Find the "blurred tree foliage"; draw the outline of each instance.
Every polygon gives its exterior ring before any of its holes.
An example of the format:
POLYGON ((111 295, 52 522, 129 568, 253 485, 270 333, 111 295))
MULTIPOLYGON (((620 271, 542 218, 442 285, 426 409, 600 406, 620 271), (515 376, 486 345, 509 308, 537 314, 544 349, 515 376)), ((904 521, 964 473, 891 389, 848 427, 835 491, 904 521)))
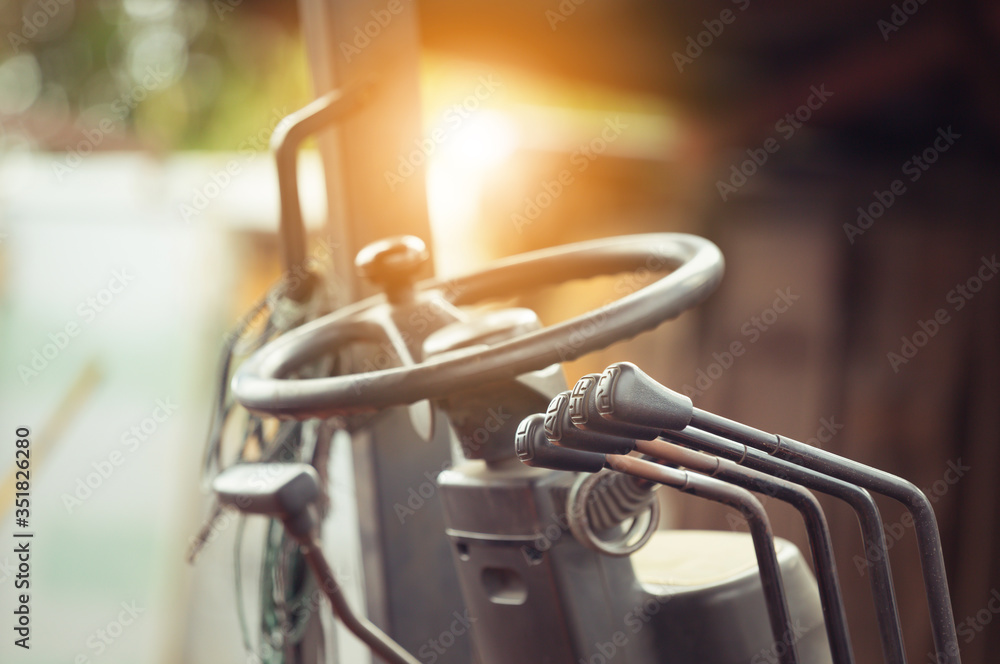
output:
POLYGON ((0 27, 3 37, 0 53, 0 146, 58 150, 74 145, 83 136, 102 134, 94 149, 265 149, 267 137, 278 119, 310 99, 308 66, 298 31, 296 3, 241 0, 10 0, 0 3, 0 27))

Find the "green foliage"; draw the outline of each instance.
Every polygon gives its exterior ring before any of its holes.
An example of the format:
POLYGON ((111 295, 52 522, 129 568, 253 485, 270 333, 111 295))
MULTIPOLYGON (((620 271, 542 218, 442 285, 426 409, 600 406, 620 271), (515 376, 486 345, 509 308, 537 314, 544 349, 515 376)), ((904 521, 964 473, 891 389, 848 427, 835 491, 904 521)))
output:
POLYGON ((0 53, 0 71, 5 61, 30 54, 37 66, 17 70, 38 72, 7 77, 6 83, 26 95, 37 95, 20 117, 4 118, 5 125, 18 124, 30 143, 42 149, 62 149, 57 137, 66 133, 67 125, 79 132, 95 127, 106 118, 114 121, 115 149, 266 149, 267 143, 258 137, 269 134, 277 119, 307 102, 311 96, 307 63, 294 16, 295 4, 260 5, 238 0, 135 0, 92 2, 49 0, 42 14, 37 0, 22 0, 0 9, 0 28, 7 37, 0 53))

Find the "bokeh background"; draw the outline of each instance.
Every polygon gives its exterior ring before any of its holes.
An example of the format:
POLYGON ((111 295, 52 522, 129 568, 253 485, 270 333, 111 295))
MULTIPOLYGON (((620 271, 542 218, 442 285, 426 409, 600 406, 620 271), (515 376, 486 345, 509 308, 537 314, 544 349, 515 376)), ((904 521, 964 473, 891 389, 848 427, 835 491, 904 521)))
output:
MULTIPOLYGON (((29 654, 0 641, 3 662, 246 662, 236 621, 230 531, 191 569, 183 557, 207 507, 198 476, 218 356, 228 330, 280 274, 277 186, 267 140, 280 119, 325 91, 375 76, 381 90, 357 118, 311 142, 300 161, 304 214, 323 262, 345 285, 342 302, 372 290, 351 280, 350 255, 366 242, 391 233, 416 233, 431 241, 437 272, 455 275, 496 257, 577 240, 649 231, 693 231, 717 242, 727 258, 727 279, 706 305, 653 333, 566 365, 568 380, 622 358, 636 361, 671 387, 690 393, 698 406, 856 458, 912 480, 935 498, 964 662, 993 662, 1000 645, 1000 513, 1000 311, 998 187, 1000 9, 992 2, 679 2, 580 0, 505 3, 215 0, 5 0, 0 10, 0 426, 2 475, 12 472, 14 429, 32 430, 33 647, 29 654)), ((855 518, 843 506, 824 501, 836 540, 858 662, 879 662, 877 636, 855 518)), ((934 661, 913 538, 897 506, 882 501, 910 662, 934 661)), ((522 297, 546 322, 564 319, 616 296, 614 280, 595 281, 522 297)), ((664 527, 742 528, 727 512, 675 497, 669 500, 664 527)), ((13 608, 10 481, 0 486, 0 613, 13 608)), ((795 515, 774 505, 776 531, 805 548, 805 537, 795 515)))

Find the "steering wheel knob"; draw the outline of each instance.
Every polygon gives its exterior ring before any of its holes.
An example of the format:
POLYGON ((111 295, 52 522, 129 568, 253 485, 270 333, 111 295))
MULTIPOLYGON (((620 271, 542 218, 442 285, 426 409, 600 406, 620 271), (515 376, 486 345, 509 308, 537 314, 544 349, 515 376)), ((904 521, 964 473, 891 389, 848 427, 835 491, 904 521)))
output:
POLYGON ((425 242, 416 236, 400 235, 382 239, 369 244, 360 250, 355 259, 355 264, 358 274, 371 282, 380 286, 385 292, 390 302, 397 303, 407 301, 413 297, 413 279, 430 257, 425 242))

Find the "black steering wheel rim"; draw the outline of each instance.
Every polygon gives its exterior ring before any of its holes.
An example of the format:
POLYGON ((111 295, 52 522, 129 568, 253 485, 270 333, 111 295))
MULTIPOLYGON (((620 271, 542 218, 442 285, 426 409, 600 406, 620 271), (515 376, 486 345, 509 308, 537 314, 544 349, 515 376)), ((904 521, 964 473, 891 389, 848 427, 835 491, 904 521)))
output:
POLYGON ((365 320, 364 312, 386 302, 384 294, 362 300, 302 326, 265 345, 243 363, 233 377, 232 390, 237 400, 247 409, 264 415, 300 419, 354 414, 441 397, 492 382, 505 380, 598 350, 651 329, 703 301, 720 282, 725 265, 720 250, 710 241, 689 234, 657 233, 599 239, 540 250, 498 261, 470 274, 446 280, 432 279, 416 285, 416 294, 435 294, 458 306, 577 279, 635 271, 657 272, 673 268, 669 275, 590 312, 488 347, 475 347, 430 360, 372 372, 311 379, 283 378, 314 356, 346 342, 370 338, 372 323, 365 320))

